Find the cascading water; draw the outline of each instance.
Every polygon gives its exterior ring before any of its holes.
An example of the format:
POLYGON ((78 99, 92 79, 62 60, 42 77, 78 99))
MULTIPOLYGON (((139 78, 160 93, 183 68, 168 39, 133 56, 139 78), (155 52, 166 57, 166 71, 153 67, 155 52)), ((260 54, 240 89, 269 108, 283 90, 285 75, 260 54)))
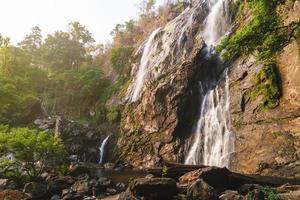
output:
POLYGON ((229 89, 228 77, 226 72, 225 79, 225 87, 218 86, 214 89, 207 92, 203 97, 200 114, 195 131, 194 140, 189 152, 184 163, 189 164, 202 164, 212 166, 229 167, 229 156, 233 149, 233 142, 232 135, 230 130, 229 89))
POLYGON ((160 28, 159 28, 152 32, 152 33, 145 45, 142 56, 140 61, 140 65, 137 73, 136 78, 130 90, 128 95, 128 99, 130 102, 134 102, 137 101, 140 95, 140 93, 142 89, 144 80, 147 73, 149 61, 149 57, 151 56, 151 52, 155 47, 154 48, 155 43, 153 42, 155 38, 155 37, 160 30, 160 28))
POLYGON ((228 30, 228 29, 230 22, 230 16, 229 11, 228 0, 206 0, 207 5, 210 11, 205 21, 205 26, 203 32, 203 38, 205 42, 208 47, 212 47, 218 42, 221 37, 225 35, 228 30))
POLYGON ((135 77, 132 84, 129 86, 125 100, 125 102, 130 103, 135 102, 141 98, 143 91, 143 89, 155 82, 156 80, 165 75, 171 70, 186 61, 194 57, 193 51, 198 50, 197 47, 201 48, 202 44, 199 37, 200 26, 203 22, 207 11, 203 3, 199 1, 195 2, 194 6, 186 8, 181 14, 169 22, 163 27, 159 28, 152 32, 146 43, 136 52, 140 54, 139 50, 143 49, 142 55, 138 66, 138 70, 133 69, 132 74, 135 77))
MULTIPOLYGON (((232 135, 230 131, 229 90, 227 71, 225 74, 225 86, 221 87, 222 79, 219 82, 217 86, 213 89, 209 88, 207 91, 203 91, 201 86, 201 93, 207 92, 202 98, 201 109, 195 130, 193 141, 185 160, 185 164, 200 164, 223 167, 229 167, 229 158, 230 154, 233 150, 233 142, 232 135)), ((205 21, 205 26, 203 32, 203 39, 208 46, 207 53, 207 57, 212 59, 213 48, 224 34, 229 30, 230 19, 228 11, 228 2, 225 0, 207 0, 206 3, 210 11, 205 21)))
POLYGON ((104 153, 105 147, 107 143, 110 136, 107 136, 102 142, 99 148, 99 164, 102 164, 103 163, 104 153))

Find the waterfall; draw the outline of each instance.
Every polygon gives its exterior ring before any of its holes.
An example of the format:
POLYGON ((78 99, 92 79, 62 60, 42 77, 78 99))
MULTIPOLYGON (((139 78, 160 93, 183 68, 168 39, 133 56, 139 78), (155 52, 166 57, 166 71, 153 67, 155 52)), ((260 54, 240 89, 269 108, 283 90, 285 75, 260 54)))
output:
POLYGON ((230 23, 230 16, 229 11, 228 0, 207 0, 207 5, 210 11, 205 21, 205 26, 203 32, 203 38, 208 47, 211 47, 215 45, 223 35, 225 35, 228 30, 228 27, 230 23))
MULTIPOLYGON (((227 71, 214 89, 209 88, 209 91, 203 91, 202 86, 200 93, 202 94, 206 92, 202 97, 201 109, 200 111, 199 118, 196 125, 194 134, 192 144, 185 159, 185 164, 202 164, 212 166, 229 167, 230 155, 233 150, 233 141, 230 129, 230 115, 229 83, 227 71), (221 85, 225 82, 223 88, 221 85)), ((207 59, 214 59, 212 56, 214 47, 223 35, 225 35, 228 30, 230 22, 230 19, 228 11, 228 1, 224 0, 206 0, 206 4, 210 11, 205 21, 205 25, 203 31, 203 39, 207 45, 208 49, 207 54, 207 59)))
POLYGON ((107 136, 102 142, 100 146, 99 147, 99 157, 100 155, 99 160, 99 164, 102 164, 103 163, 104 153, 105 147, 107 143, 110 136, 107 136))
POLYGON ((195 131, 194 140, 185 161, 186 164, 202 164, 212 166, 229 167, 229 158, 230 154, 233 150, 233 142, 232 135, 230 131, 230 111, 229 86, 229 82, 228 77, 226 72, 225 79, 225 84, 222 88, 219 84, 215 89, 209 91, 204 95, 202 99, 201 110, 200 114, 195 131))
POLYGON ((134 102, 138 100, 140 96, 140 93, 143 87, 145 76, 147 74, 148 68, 149 60, 151 56, 151 53, 155 47, 153 46, 155 45, 154 41, 155 37, 158 33, 160 30, 160 28, 159 28, 152 32, 152 33, 149 38, 144 47, 143 53, 140 62, 140 66, 139 66, 135 81, 131 87, 131 89, 127 95, 128 97, 129 102, 134 102))

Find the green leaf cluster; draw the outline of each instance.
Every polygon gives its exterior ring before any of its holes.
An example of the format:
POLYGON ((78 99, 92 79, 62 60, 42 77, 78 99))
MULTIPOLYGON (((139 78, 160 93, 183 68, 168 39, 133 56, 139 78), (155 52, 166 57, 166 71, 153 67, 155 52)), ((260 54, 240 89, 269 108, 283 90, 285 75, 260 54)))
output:
POLYGON ((54 167, 63 161, 65 157, 66 153, 63 145, 60 140, 48 133, 26 128, 15 128, 5 132, 0 132, 0 156, 1 160, 0 169, 2 175, 9 177, 25 177, 31 180, 34 180, 40 177, 45 170, 50 167, 54 167), (6 158, 11 154, 12 159, 6 158))

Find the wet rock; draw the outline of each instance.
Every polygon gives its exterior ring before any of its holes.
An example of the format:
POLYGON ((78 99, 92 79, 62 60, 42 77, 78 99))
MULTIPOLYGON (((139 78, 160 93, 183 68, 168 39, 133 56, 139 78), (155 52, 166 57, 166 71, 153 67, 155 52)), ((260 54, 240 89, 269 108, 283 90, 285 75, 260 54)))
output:
POLYGON ((126 185, 123 183, 121 182, 116 184, 116 188, 120 191, 125 191, 126 189, 126 185))
POLYGON ((73 191, 76 191, 74 192, 82 194, 87 193, 91 193, 91 189, 88 181, 84 180, 80 180, 80 181, 75 182, 72 187, 73 191))
POLYGON ((106 197, 108 198, 104 200, 140 200, 140 199, 132 195, 131 192, 127 191, 125 192, 124 192, 118 195, 111 197, 106 197))
POLYGON ((134 196, 143 197, 146 199, 170 199, 176 194, 177 190, 176 184, 175 180, 168 178, 155 178, 151 179, 143 178, 139 178, 141 179, 136 179, 131 182, 129 186, 129 188, 131 192, 134 196))
POLYGON ((1 191, 0 194, 0 199, 3 200, 28 200, 32 198, 29 195, 17 190, 12 190, 8 189, 8 190, 1 191))
POLYGON ((212 187, 204 181, 200 179, 199 179, 189 186, 187 190, 187 195, 188 199, 193 200, 199 200, 197 199, 206 200, 211 200, 216 199, 216 192, 213 187, 212 187))
POLYGON ((16 189, 18 186, 14 181, 6 179, 0 179, 0 191, 2 191, 8 189, 16 189))
POLYGON ((114 163, 105 163, 104 166, 105 169, 114 169, 115 165, 114 163))
POLYGON ((279 194, 280 199, 285 200, 296 200, 300 199, 300 185, 288 185, 288 184, 277 188, 277 190, 279 194))
POLYGON ((229 191, 231 190, 223 192, 221 196, 219 196, 219 199, 222 200, 247 200, 247 198, 241 195, 236 191, 229 191))
POLYGON ((152 178, 156 178, 155 177, 153 174, 149 174, 144 177, 150 179, 152 178))
MULTIPOLYGON (((178 160, 178 150, 180 146, 180 142, 175 136, 185 133, 183 127, 190 126, 192 120, 188 120, 197 114, 197 108, 194 102, 196 93, 192 93, 193 85, 198 83, 196 76, 200 73, 202 65, 200 60, 202 50, 205 46, 201 38, 201 29, 199 25, 203 22, 207 13, 207 9, 199 2, 195 3, 193 7, 183 13, 160 29, 154 40, 154 46, 158 46, 151 53, 151 57, 149 60, 149 67, 145 76, 144 85, 141 97, 138 101, 127 104, 122 116, 122 128, 124 133, 120 138, 118 142, 118 146, 123 154, 124 159, 135 167, 153 167, 161 163, 161 159, 165 160, 174 161, 178 160), (153 137, 153 133, 159 133, 153 137), (160 51, 163 46, 164 51, 160 51)), ((137 70, 133 67, 132 76, 136 74, 137 70)), ((141 52, 138 50, 137 57, 141 57, 141 52)), ((145 46, 141 46, 141 50, 145 46)), ((140 65, 137 62, 136 66, 140 65)))
POLYGON ((23 192, 28 194, 34 199, 41 198, 46 196, 48 191, 47 190, 47 185, 41 183, 31 182, 30 183, 26 183, 23 189, 23 192))
POLYGON ((105 177, 100 177, 98 180, 99 185, 104 186, 110 186, 112 182, 110 182, 112 181, 105 177))
POLYGON ((81 194, 72 194, 71 193, 67 194, 67 195, 63 197, 63 200, 83 200, 84 196, 81 194))
POLYGON ((60 196, 56 195, 52 196, 50 200, 61 200, 60 196))
POLYGON ((64 176, 66 177, 61 177, 57 178, 57 177, 48 182, 48 190, 49 194, 54 195, 61 195, 64 190, 71 187, 72 183, 73 185, 75 181, 73 177, 69 176, 64 176))
POLYGON ((215 188, 221 188, 228 187, 228 177, 230 172, 228 169, 224 168, 210 167, 205 167, 207 168, 202 168, 198 170, 197 170, 187 173, 179 178, 179 183, 182 184, 190 184, 197 180, 197 179, 201 179, 203 180, 210 185, 215 188))
POLYGON ((263 187, 261 185, 255 184, 246 184, 242 185, 242 186, 238 188, 238 192, 243 195, 246 195, 250 192, 255 190, 256 189, 261 190, 263 187))
POLYGON ((280 200, 299 200, 300 198, 300 191, 291 191, 291 192, 279 194, 278 197, 279 195, 280 200))
POLYGON ((69 175, 76 177, 82 175, 91 173, 90 172, 90 171, 87 167, 83 166, 76 166, 74 167, 70 170, 69 175))
POLYGON ((117 193, 117 190, 113 188, 107 188, 106 192, 111 195, 113 195, 117 193))

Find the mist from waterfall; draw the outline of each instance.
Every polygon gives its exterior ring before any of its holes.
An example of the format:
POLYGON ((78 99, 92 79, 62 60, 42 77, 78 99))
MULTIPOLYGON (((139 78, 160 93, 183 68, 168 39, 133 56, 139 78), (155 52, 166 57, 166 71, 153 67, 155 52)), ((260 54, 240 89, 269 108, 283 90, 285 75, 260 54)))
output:
MULTIPOLYGON (((212 166, 229 167, 230 155, 233 150, 233 138, 230 129, 230 111, 229 86, 227 72, 222 76, 223 80, 221 79, 216 87, 207 91, 203 91, 202 86, 200 93, 203 94, 200 113, 194 132, 192 144, 185 159, 185 164, 202 164, 212 166), (223 88, 221 85, 225 82, 223 88)), ((207 0, 206 2, 210 11, 205 21, 205 26, 203 30, 203 39, 207 45, 207 58, 212 59, 212 55, 214 47, 225 33, 229 30, 230 19, 228 11, 228 1, 224 0, 207 0)))
POLYGON ((99 164, 102 164, 103 163, 104 155, 105 148, 107 143, 110 136, 107 136, 102 142, 99 148, 99 164))

